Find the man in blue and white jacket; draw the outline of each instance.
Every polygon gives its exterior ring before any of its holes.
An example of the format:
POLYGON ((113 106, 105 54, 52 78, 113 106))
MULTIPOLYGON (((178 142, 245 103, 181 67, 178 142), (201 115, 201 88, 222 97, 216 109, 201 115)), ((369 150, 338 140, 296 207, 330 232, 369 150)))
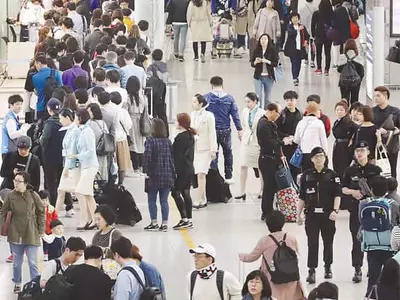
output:
MULTIPOLYGON (((233 182, 233 160, 231 136, 231 116, 238 133, 239 140, 242 136, 242 127, 238 111, 238 108, 233 97, 229 94, 223 91, 223 79, 218 76, 213 76, 210 81, 212 91, 204 96, 208 103, 208 107, 206 109, 214 114, 216 126, 218 149, 220 145, 223 149, 225 170, 225 179, 227 183, 232 184, 233 182)), ((211 168, 218 169, 218 151, 217 153, 217 157, 211 164, 211 168)))

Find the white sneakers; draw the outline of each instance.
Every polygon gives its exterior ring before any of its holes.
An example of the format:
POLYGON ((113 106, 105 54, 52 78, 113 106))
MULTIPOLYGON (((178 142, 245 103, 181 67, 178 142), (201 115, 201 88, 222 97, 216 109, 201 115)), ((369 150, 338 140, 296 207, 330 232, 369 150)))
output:
POLYGON ((72 218, 75 214, 75 213, 74 209, 70 209, 72 210, 66 211, 65 216, 67 218, 72 218))

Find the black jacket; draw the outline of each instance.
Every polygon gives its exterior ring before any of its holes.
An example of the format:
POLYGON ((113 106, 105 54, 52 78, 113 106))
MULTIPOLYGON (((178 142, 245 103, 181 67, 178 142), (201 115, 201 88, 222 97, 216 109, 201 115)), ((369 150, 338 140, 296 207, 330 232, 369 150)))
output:
POLYGON ((268 73, 275 81, 275 78, 274 67, 277 67, 279 60, 278 52, 273 44, 271 44, 267 49, 263 56, 262 49, 257 47, 254 51, 252 56, 251 59, 251 66, 255 68, 254 74, 253 77, 255 79, 259 79, 261 75, 263 67, 263 63, 257 64, 255 64, 255 59, 258 57, 267 59, 271 61, 271 65, 268 64, 266 65, 268 73))
MULTIPOLYGON (((388 130, 393 130, 393 128, 386 127, 389 118, 391 117, 394 127, 400 128, 400 112, 399 108, 389 105, 383 110, 377 106, 373 107, 374 119, 374 124, 380 128, 384 125, 383 127, 388 130)), ((387 150, 391 153, 395 153, 399 151, 399 135, 394 135, 391 139, 388 146, 387 145, 387 150)), ((383 142, 386 144, 389 136, 387 135, 383 135, 383 142)))
POLYGON ((318 10, 313 13, 311 23, 311 34, 314 39, 322 41, 326 41, 328 40, 326 34, 326 28, 332 26, 332 15, 327 16, 323 16, 318 10))
POLYGON ((175 169, 177 175, 184 176, 186 175, 191 177, 194 173, 193 160, 194 162, 194 138, 193 134, 189 131, 185 131, 178 134, 175 139, 173 145, 173 150, 175 169))
POLYGON ((166 7, 166 11, 168 12, 168 17, 166 23, 167 24, 171 24, 175 22, 183 23, 187 23, 187 9, 190 1, 188 0, 169 0, 169 1, 166 7))
POLYGON ((290 57, 294 57, 299 56, 300 59, 306 59, 307 57, 307 53, 305 47, 305 42, 309 40, 309 33, 308 33, 306 28, 304 27, 301 31, 300 29, 301 41, 301 48, 300 50, 296 49, 296 39, 298 31, 294 28, 293 24, 289 23, 287 29, 287 39, 284 48, 284 52, 285 56, 290 57))
POLYGON ((84 47, 84 51, 89 54, 89 57, 93 57, 96 47, 101 41, 102 37, 103 37, 107 34, 106 33, 98 29, 95 29, 92 33, 86 36, 85 41, 84 47))
POLYGON ((283 137, 287 137, 291 135, 294 136, 296 129, 297 125, 303 117, 303 113, 299 110, 296 108, 294 121, 292 120, 288 122, 287 117, 288 114, 291 114, 288 108, 286 106, 282 111, 280 116, 278 120, 276 122, 278 129, 279 136, 283 138, 283 137))
MULTIPOLYGON (((91 13, 90 10, 89 0, 80 0, 76 7, 76 12, 86 18, 86 24, 90 24, 91 13)), ((86 29, 89 30, 88 25, 86 25, 86 29)))
POLYGON ((41 135, 41 144, 43 164, 48 166, 49 164, 57 166, 63 164, 62 147, 62 142, 65 135, 66 131, 59 131, 62 126, 58 115, 54 115, 45 121, 42 137, 41 135))
POLYGON ((282 155, 282 147, 284 144, 282 140, 278 136, 277 125, 273 122, 269 121, 266 116, 260 117, 257 127, 257 135, 258 143, 260 147, 260 155, 270 156, 279 159, 282 155))
POLYGON ((332 25, 332 27, 338 31, 339 40, 334 42, 336 45, 340 44, 344 44, 347 40, 351 38, 350 33, 350 22, 349 15, 346 8, 342 6, 340 6, 335 9, 333 16, 332 25))

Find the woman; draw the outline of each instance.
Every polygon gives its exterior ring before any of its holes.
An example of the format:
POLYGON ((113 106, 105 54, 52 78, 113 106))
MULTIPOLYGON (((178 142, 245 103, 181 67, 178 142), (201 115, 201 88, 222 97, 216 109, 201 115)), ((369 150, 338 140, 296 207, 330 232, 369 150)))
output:
POLYGON ((275 284, 271 282, 271 276, 266 265, 267 262, 273 261, 273 256, 278 246, 273 238, 279 242, 284 240, 287 246, 298 252, 298 244, 295 237, 283 231, 283 227, 285 223, 285 218, 281 211, 274 210, 267 216, 266 221, 267 226, 271 234, 268 235, 261 238, 252 252, 248 254, 241 253, 239 256, 240 261, 251 263, 262 257, 262 261, 260 269, 264 274, 266 274, 270 283, 273 297, 279 300, 298 300, 305 299, 304 293, 300 281, 291 282, 282 284, 275 284))
POLYGON ((242 290, 242 296, 243 296, 242 300, 273 300, 272 295, 271 287, 266 276, 263 272, 259 270, 255 270, 248 274, 242 290))
POLYGON ((29 0, 24 2, 24 6, 21 9, 19 16, 19 21, 21 24, 20 42, 26 42, 28 41, 36 43, 37 39, 31 40, 29 36, 29 26, 32 24, 37 24, 38 27, 44 24, 44 16, 45 10, 41 0, 35 0, 29 1, 29 0))
POLYGON ((302 166, 302 170, 306 170, 314 167, 313 166, 310 157, 311 150, 317 147, 322 147, 327 154, 328 150, 328 144, 325 130, 323 122, 320 121, 318 117, 319 111, 319 105, 314 102, 308 102, 306 108, 306 116, 298 123, 294 137, 294 143, 298 145, 303 153, 302 166))
POLYGON ((257 13, 255 21, 253 28, 253 35, 258 41, 262 35, 266 34, 270 37, 274 44, 277 44, 278 40, 281 35, 281 29, 280 20, 278 12, 274 8, 274 0, 267 0, 261 4, 259 11, 257 13))
POLYGON ((73 93, 69 93, 67 94, 66 94, 62 102, 63 104, 63 108, 68 109, 69 109, 75 112, 78 108, 77 104, 77 100, 75 94, 73 93))
POLYGON ((0 226, 2 227, 7 220, 8 213, 11 212, 11 219, 8 227, 7 240, 10 244, 14 260, 13 273, 14 293, 17 294, 21 291, 22 275, 22 265, 24 258, 24 252, 27 255, 30 273, 30 280, 36 278, 39 274, 37 263, 38 253, 38 249, 41 245, 41 240, 40 236, 45 234, 45 208, 38 194, 33 191, 33 187, 30 184, 30 175, 25 172, 19 172, 15 175, 14 182, 15 189, 6 195, 4 203, 0 211, 0 226))
POLYGON ((111 27, 115 27, 118 24, 123 24, 123 14, 121 9, 117 9, 115 10, 114 10, 111 17, 112 21, 112 23, 111 27))
POLYGON ((140 122, 141 116, 146 108, 147 110, 147 102, 142 89, 141 88, 140 80, 135 76, 131 76, 127 82, 126 88, 128 95, 128 100, 125 104, 125 108, 126 108, 129 114, 132 121, 132 125, 129 133, 133 143, 132 144, 129 149, 135 176, 138 177, 142 174, 143 161, 143 157, 145 141, 145 136, 142 135, 140 128, 140 122))
POLYGON ((355 102, 350 105, 349 112, 350 119, 357 125, 361 125, 362 121, 362 110, 364 105, 362 103, 358 102, 355 102))
POLYGON ((77 159, 71 159, 70 156, 77 154, 77 144, 80 133, 79 129, 74 122, 75 118, 75 114, 72 110, 68 108, 64 108, 59 112, 60 122, 62 126, 62 130, 66 130, 66 132, 62 144, 63 149, 62 151, 64 158, 64 166, 60 181, 58 188, 57 198, 55 210, 59 213, 62 209, 65 199, 66 192, 70 193, 74 192, 77 184, 80 178, 80 172, 79 163, 77 159))
POLYGON ((350 18, 349 13, 346 7, 342 6, 343 0, 332 0, 332 6, 334 7, 334 11, 332 21, 332 27, 335 32, 333 43, 332 63, 334 68, 338 67, 339 58, 340 54, 344 53, 344 45, 347 40, 351 38, 350 27, 350 18))
POLYGON ((350 39, 345 42, 344 48, 344 54, 341 54, 339 58, 338 72, 341 73, 345 65, 347 65, 348 61, 351 60, 351 64, 355 67, 356 71, 360 78, 359 84, 348 86, 341 81, 343 80, 339 80, 339 85, 341 93, 341 97, 348 100, 350 104, 354 103, 359 101, 359 95, 361 83, 365 73, 363 65, 363 58, 359 56, 357 44, 355 40, 350 39))
POLYGON ((80 226, 76 229, 81 230, 91 230, 96 227, 94 219, 94 212, 96 208, 96 203, 93 196, 93 185, 96 174, 97 174, 99 165, 97 160, 95 138, 93 131, 89 125, 90 116, 87 110, 83 109, 77 109, 75 121, 81 132, 78 138, 77 147, 78 154, 74 155, 70 155, 70 159, 78 159, 81 174, 75 190, 75 194, 78 199, 80 207, 80 226))
POLYGON ((138 26, 134 24, 134 25, 131 26, 128 32, 128 38, 130 37, 134 37, 136 40, 136 47, 138 56, 143 55, 148 55, 152 52, 146 43, 146 41, 141 38, 140 33, 138 26))
POLYGON ((310 292, 308 296, 308 300, 314 300, 325 299, 338 300, 339 298, 339 290, 337 286, 333 283, 329 282, 324 282, 320 284, 310 292))
POLYGON ((295 87, 299 85, 299 76, 301 68, 301 62, 303 59, 307 59, 307 52, 306 48, 308 48, 309 33, 308 33, 306 28, 300 23, 300 15, 293 11, 290 15, 290 22, 287 27, 287 39, 285 44, 284 51, 285 56, 289 57, 291 62, 292 76, 295 87))
MULTIPOLYGON (((234 199, 241 199, 246 200, 246 187, 248 171, 248 168, 258 169, 258 161, 259 157, 260 149, 256 135, 257 126, 260 119, 266 112, 258 107, 258 96, 254 93, 247 93, 245 97, 246 106, 243 110, 241 123, 243 127, 243 135, 241 141, 240 155, 241 165, 241 194, 234 199)), ((263 187, 262 178, 260 178, 261 182, 261 186, 263 187)))
POLYGON ((152 134, 146 141, 145 146, 143 171, 147 176, 145 185, 145 189, 148 194, 148 203, 151 223, 143 229, 153 231, 159 230, 165 233, 168 229, 168 217, 169 213, 168 196, 171 189, 174 185, 175 179, 175 173, 173 157, 173 153, 171 141, 167 137, 167 133, 164 122, 160 119, 157 118, 153 120, 152 129, 152 134), (160 227, 157 222, 157 206, 156 202, 157 198, 157 194, 159 194, 162 216, 162 224, 160 227))
POLYGON ((36 46, 35 47, 34 53, 37 54, 35 53, 39 52, 39 49, 44 50, 46 49, 41 48, 44 46, 45 42, 48 37, 52 37, 53 35, 52 31, 50 27, 43 27, 39 29, 38 36, 39 38, 36 46))
POLYGON ((194 159, 194 148, 196 131, 190 127, 191 121, 189 114, 185 113, 177 114, 177 127, 178 134, 175 138, 173 145, 173 150, 175 169, 177 177, 172 192, 172 196, 174 199, 180 213, 181 219, 177 225, 172 228, 176 230, 184 228, 193 228, 192 217, 192 200, 190 194, 190 189, 194 171, 193 161, 194 159))
POLYGON ((207 103, 206 99, 201 94, 196 94, 193 99, 192 104, 193 111, 191 114, 191 127, 196 131, 195 142, 194 165, 194 172, 197 176, 199 200, 196 205, 193 206, 196 208, 202 208, 207 206, 206 191, 206 176, 208 173, 210 167, 211 161, 215 159, 218 148, 215 126, 215 120, 214 115, 210 112, 206 111, 207 103))
POLYGON ((261 107, 262 98, 265 109, 270 102, 271 98, 271 93, 275 80, 275 75, 274 68, 278 66, 279 60, 278 53, 269 35, 267 34, 262 34, 259 39, 257 46, 251 58, 251 65, 255 68, 253 77, 256 93, 259 98, 259 106, 261 107), (264 92, 264 98, 263 95, 263 90, 264 92))
POLYGON ((335 142, 333 148, 332 158, 333 162, 333 167, 334 171, 338 173, 338 175, 342 177, 347 167, 350 166, 352 159, 353 154, 349 152, 348 146, 350 139, 354 132, 357 128, 357 126, 350 118, 348 114, 348 106, 347 101, 342 100, 335 104, 335 112, 338 119, 335 122, 332 129, 333 134, 335 138, 335 142))
MULTIPOLYGON (((101 137, 104 133, 109 133, 108 128, 106 124, 103 120, 102 112, 100 106, 96 103, 92 103, 88 105, 87 110, 90 116, 90 120, 89 125, 93 131, 95 138, 95 145, 98 145, 99 141, 101 137)), ((108 169, 109 171, 107 156, 103 156, 97 155, 97 159, 99 164, 98 173, 102 180, 108 181, 108 169)))
POLYGON ((198 61, 199 57, 198 52, 198 44, 200 41, 201 47, 201 53, 200 58, 202 63, 205 63, 205 59, 206 43, 213 40, 212 35, 212 21, 210 3, 205 0, 191 0, 188 7, 187 12, 187 22, 189 27, 191 31, 191 36, 193 44, 194 60, 198 61))
POLYGON ((333 11, 332 6, 330 0, 321 0, 321 1, 318 7, 318 10, 313 13, 311 21, 311 33, 315 40, 317 64, 317 68, 315 71, 317 75, 322 75, 322 49, 324 48, 325 61, 325 65, 324 74, 328 77, 331 61, 331 52, 332 42, 327 36, 326 32, 326 28, 331 27, 333 15, 333 11))
POLYGON ((237 36, 237 43, 236 47, 239 51, 242 47, 242 51, 245 52, 246 50, 246 40, 248 21, 248 1, 246 0, 239 0, 237 6, 236 13, 236 17, 235 32, 237 36))

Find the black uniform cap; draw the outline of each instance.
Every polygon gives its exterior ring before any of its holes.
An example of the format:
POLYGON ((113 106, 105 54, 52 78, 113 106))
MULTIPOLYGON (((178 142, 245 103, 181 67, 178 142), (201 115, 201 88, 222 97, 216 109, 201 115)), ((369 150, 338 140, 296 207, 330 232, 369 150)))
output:
POLYGON ((368 148, 369 150, 369 145, 366 141, 360 140, 362 141, 358 141, 355 145, 354 149, 363 148, 368 148))
POLYGON ((316 147, 313 149, 312 150, 310 154, 311 158, 318 154, 323 153, 326 157, 326 154, 323 148, 321 147, 316 147))

